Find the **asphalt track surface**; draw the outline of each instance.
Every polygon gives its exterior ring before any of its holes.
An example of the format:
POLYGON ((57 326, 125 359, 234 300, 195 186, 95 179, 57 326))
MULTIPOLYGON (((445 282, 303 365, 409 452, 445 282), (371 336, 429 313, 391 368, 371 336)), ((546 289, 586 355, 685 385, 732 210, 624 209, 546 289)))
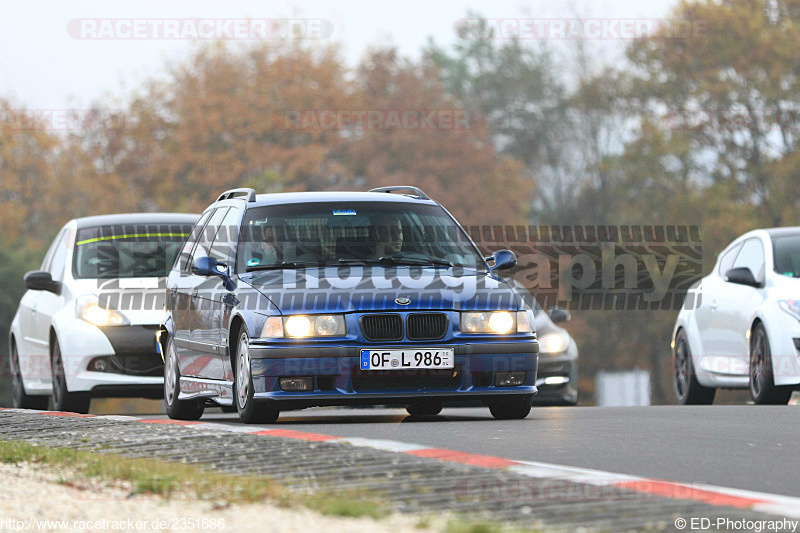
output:
MULTIPOLYGON (((337 436, 392 440, 525 461, 535 461, 687 483, 698 483, 796 497, 800 496, 798 457, 800 450, 800 409, 796 406, 741 406, 563 407, 534 408, 527 419, 515 421, 495 421, 486 408, 446 408, 436 417, 409 417, 403 409, 340 409, 322 408, 283 412, 276 424, 252 427, 279 428, 337 436)), ((224 414, 210 408, 201 421, 240 425, 237 414, 224 414)))
POLYGON ((484 409, 447 409, 442 416, 411 418, 398 409, 321 409, 285 413, 276 425, 242 425, 235 416, 210 409, 200 422, 181 422, 158 416, 98 416, 59 412, 0 409, 0 440, 20 440, 38 444, 196 464, 202 468, 238 474, 270 476, 289 491, 367 490, 397 512, 426 513, 447 511, 493 522, 508 522, 538 531, 644 531, 685 530, 689 520, 724 521, 712 530, 796 531, 800 512, 800 498, 776 494, 775 486, 794 478, 797 470, 788 454, 796 450, 775 439, 791 436, 786 426, 795 423, 796 407, 769 408, 743 407, 609 409, 605 408, 536 409, 526 421, 495 422, 484 409), (687 478, 680 480, 676 464, 709 456, 708 450, 684 453, 683 445, 715 446, 724 451, 710 454, 716 461, 702 462, 705 470, 691 471, 693 462, 686 463, 687 478), (753 425, 752 418, 761 420, 761 431, 778 426, 785 430, 755 442, 735 431, 741 419, 753 425), (706 429, 705 434, 686 441, 658 435, 660 428, 672 426, 678 418, 690 429, 706 429), (732 461, 752 447, 759 451, 742 459, 741 476, 717 477, 717 466, 724 472, 733 469, 723 462, 732 461), (749 471, 760 472, 739 490, 721 482, 743 480, 749 471), (736 446, 720 448, 718 438, 734 437, 736 446), (765 479, 772 494, 758 490, 765 479))

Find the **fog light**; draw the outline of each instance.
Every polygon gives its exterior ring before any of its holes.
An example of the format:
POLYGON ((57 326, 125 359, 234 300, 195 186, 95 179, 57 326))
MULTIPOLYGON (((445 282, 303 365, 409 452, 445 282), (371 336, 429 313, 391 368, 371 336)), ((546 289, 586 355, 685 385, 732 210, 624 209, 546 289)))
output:
POLYGON ((87 367, 90 371, 105 372, 108 370, 108 365, 104 358, 94 358, 87 367))
POLYGON ((495 372, 495 386, 501 387, 510 386, 519 386, 525 383, 526 377, 526 372, 495 372))
POLYGON ((309 377, 280 377, 279 382, 280 388, 284 391, 290 391, 294 392, 305 391, 309 391, 313 390, 313 378, 309 377))

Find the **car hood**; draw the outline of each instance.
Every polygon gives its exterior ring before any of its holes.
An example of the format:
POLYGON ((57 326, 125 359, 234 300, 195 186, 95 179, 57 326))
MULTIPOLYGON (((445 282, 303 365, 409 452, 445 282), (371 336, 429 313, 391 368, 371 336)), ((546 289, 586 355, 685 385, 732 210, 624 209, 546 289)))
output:
POLYGON ((150 325, 162 323, 165 312, 166 277, 147 277, 145 278, 89 279, 72 280, 68 287, 74 298, 90 294, 96 295, 102 301, 101 305, 107 305, 121 312, 129 321, 133 325, 150 325))
POLYGON ((800 278, 796 278, 782 275, 773 272, 767 283, 766 294, 767 299, 776 300, 800 300, 800 278))
POLYGON ((432 309, 445 310, 520 310, 520 299, 515 290, 505 281, 493 274, 471 269, 420 267, 403 267, 311 268, 307 269, 255 272, 241 276, 240 280, 270 300, 282 314, 339 313, 366 311, 399 311, 432 309))

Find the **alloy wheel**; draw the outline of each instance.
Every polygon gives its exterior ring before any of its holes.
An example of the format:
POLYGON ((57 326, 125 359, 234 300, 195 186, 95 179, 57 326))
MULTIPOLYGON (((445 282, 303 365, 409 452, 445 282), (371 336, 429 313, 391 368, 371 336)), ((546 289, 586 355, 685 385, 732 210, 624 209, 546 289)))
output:
POLYGON ((760 328, 756 334, 754 342, 752 358, 753 358, 750 368, 751 376, 751 384, 753 396, 758 397, 762 394, 764 383, 764 367, 766 360, 766 351, 765 338, 760 328))
POLYGON ((16 346, 12 344, 11 353, 12 379, 12 390, 14 405, 14 407, 22 407, 18 405, 23 397, 24 393, 24 385, 23 387, 21 372, 19 364, 19 359, 16 346))
POLYGON ((690 376, 689 375, 689 362, 688 355, 685 344, 685 339, 680 338, 676 347, 674 366, 676 392, 681 399, 687 395, 690 376))
POLYGON ((248 338, 246 333, 242 333, 239 339, 237 351, 238 351, 237 362, 237 381, 236 385, 237 393, 237 400, 240 408, 244 408, 247 403, 251 381, 250 374, 250 357, 248 343, 248 338))
POLYGON ((169 342, 167 352, 167 360, 165 364, 165 378, 164 382, 165 392, 165 400, 168 405, 172 405, 174 403, 176 394, 176 378, 177 374, 175 370, 176 362, 175 350, 172 342, 169 342))

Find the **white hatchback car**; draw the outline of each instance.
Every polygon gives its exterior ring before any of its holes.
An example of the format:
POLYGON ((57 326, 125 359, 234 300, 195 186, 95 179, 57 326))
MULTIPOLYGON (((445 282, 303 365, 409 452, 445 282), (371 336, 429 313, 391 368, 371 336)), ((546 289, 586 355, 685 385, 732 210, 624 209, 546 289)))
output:
POLYGON ((45 409, 52 394, 55 410, 87 413, 92 397, 136 397, 161 398, 163 391, 163 362, 156 347, 155 334, 163 316, 166 293, 165 277, 199 216, 193 215, 153 213, 88 217, 72 220, 61 229, 48 250, 40 270, 26 273, 24 281, 27 288, 12 322, 9 336, 10 364, 14 407, 45 409))
POLYGON ((792 393, 800 384, 800 269, 800 227, 753 230, 737 238, 719 255, 713 271, 690 289, 684 308, 679 314, 673 331, 674 383, 678 401, 683 404, 712 404, 717 388, 748 388, 755 404, 786 404, 792 393))

